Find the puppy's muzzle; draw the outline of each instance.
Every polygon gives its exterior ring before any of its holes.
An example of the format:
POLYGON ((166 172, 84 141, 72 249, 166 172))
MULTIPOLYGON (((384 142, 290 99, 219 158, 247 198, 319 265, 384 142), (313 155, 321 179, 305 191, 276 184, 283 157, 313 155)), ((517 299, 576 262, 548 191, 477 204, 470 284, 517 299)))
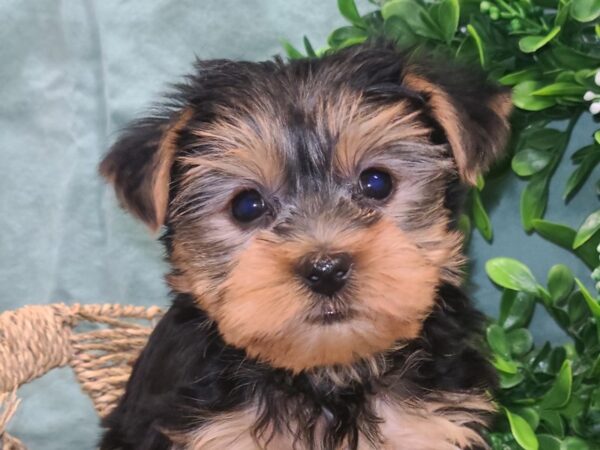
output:
POLYGON ((352 269, 352 259, 350 255, 346 253, 337 253, 335 254, 329 254, 309 255, 302 259, 297 267, 297 272, 309 288, 316 293, 331 297, 343 288, 347 281, 352 269))

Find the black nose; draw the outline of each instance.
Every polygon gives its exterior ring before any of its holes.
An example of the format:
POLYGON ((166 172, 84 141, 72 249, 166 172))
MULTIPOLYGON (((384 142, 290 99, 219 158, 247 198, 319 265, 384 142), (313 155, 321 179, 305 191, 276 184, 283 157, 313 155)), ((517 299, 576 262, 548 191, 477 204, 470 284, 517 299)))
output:
POLYGON ((343 253, 307 257, 298 265, 298 273, 302 276, 306 283, 314 292, 325 295, 331 296, 340 290, 345 284, 349 276, 352 265, 352 260, 349 254, 343 253))

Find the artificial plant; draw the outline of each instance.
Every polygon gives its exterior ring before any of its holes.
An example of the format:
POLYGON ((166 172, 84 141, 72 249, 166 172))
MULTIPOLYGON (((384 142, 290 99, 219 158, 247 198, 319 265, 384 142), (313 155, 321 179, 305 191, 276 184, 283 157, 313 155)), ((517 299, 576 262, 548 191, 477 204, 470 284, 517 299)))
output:
MULTIPOLYGON (((325 51, 357 44, 369 38, 384 37, 411 51, 427 50, 479 65, 501 84, 512 87, 515 109, 511 122, 513 132, 508 147, 508 157, 491 171, 487 178, 499 177, 509 169, 527 181, 520 199, 521 222, 526 233, 535 233, 575 254, 590 269, 600 291, 600 208, 590 204, 590 214, 578 230, 544 219, 552 177, 563 158, 574 128, 582 114, 600 114, 600 0, 399 0, 371 1, 370 13, 360 14, 354 0, 338 0, 339 11, 350 23, 330 33, 327 46, 316 50, 305 36, 303 52, 284 42, 289 58, 317 57, 325 51)), ((566 265, 558 264, 550 269, 546 285, 542 287, 525 265, 514 259, 500 257, 487 261, 487 274, 502 290, 499 317, 490 319, 486 332, 487 343, 500 379, 500 389, 495 393, 499 414, 487 436, 492 449, 563 450, 600 449, 600 298, 588 290, 566 265), (566 335, 565 343, 536 345, 528 328, 537 305, 545 309, 566 335)), ((574 168, 563 189, 564 202, 568 202, 587 181, 600 161, 600 129, 570 158, 574 168)), ((472 224, 487 241, 492 240, 493 230, 481 193, 487 184, 483 177, 471 191, 468 212, 459 223, 468 235, 472 224)))

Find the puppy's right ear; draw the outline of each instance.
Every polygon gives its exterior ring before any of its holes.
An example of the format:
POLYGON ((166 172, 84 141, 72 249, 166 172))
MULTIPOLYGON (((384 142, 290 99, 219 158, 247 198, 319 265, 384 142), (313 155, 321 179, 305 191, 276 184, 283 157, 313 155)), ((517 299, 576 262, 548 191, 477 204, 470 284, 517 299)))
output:
POLYGON ((137 121, 128 127, 100 164, 100 173, 113 185, 122 206, 147 224, 155 232, 164 224, 167 211, 169 195, 170 174, 177 147, 177 138, 192 117, 192 110, 184 109, 167 118, 151 118, 137 121))

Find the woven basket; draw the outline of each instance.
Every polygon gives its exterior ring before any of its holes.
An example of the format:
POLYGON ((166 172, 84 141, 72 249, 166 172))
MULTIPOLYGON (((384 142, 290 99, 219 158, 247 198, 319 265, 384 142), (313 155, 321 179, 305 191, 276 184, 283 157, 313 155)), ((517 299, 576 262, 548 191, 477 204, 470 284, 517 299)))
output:
POLYGON ((145 344, 154 325, 162 313, 161 308, 118 305, 114 304, 94 305, 77 305, 53 304, 42 306, 27 306, 15 311, 8 311, 0 314, 0 450, 26 450, 25 446, 15 437, 6 433, 6 426, 18 407, 19 401, 16 392, 20 386, 33 380, 58 367, 71 366, 84 391, 90 396, 99 415, 103 417, 111 411, 122 394, 133 364, 145 344))

